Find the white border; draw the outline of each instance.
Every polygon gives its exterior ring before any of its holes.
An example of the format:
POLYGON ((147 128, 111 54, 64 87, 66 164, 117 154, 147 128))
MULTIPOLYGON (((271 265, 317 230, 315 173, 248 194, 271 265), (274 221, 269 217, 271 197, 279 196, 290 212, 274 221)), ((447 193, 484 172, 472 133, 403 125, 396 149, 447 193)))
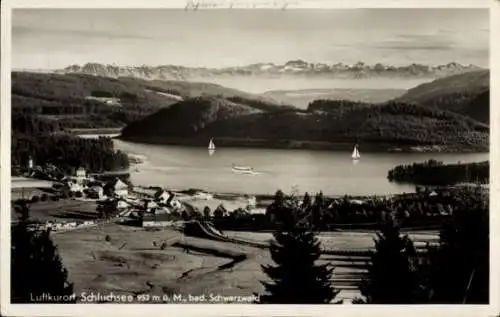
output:
POLYGON ((132 0, 123 0, 119 2, 108 0, 69 1, 59 0, 5 0, 9 7, 22 8, 184 8, 187 2, 191 2, 200 3, 200 9, 205 4, 207 9, 209 4, 217 4, 218 9, 227 8, 232 2, 235 8, 245 8, 273 7, 271 6, 279 7, 287 2, 287 9, 302 8, 318 8, 322 9, 335 8, 339 9, 342 8, 489 8, 492 2, 489 0, 353 0, 349 1, 335 0, 146 0, 142 1, 132 0))
MULTIPOLYGON (((494 56, 500 56, 500 0, 353 0, 349 1, 335 0, 289 0, 287 9, 302 8, 387 8, 391 7, 406 8, 490 8, 490 54, 491 88, 490 160, 491 172, 490 203, 490 253, 490 306, 458 305, 439 305, 433 306, 417 305, 411 306, 399 305, 236 305, 161 305, 105 304, 52 305, 48 304, 18 305, 10 305, 10 140, 10 114, 11 16, 11 8, 184 8, 187 0, 121 0, 90 0, 82 1, 48 0, 3 0, 1 4, 1 49, 1 104, 0 111, 1 127, 0 144, 1 148, 0 171, 1 232, 0 257, 1 289, 0 293, 1 305, 0 315, 11 316, 68 316, 107 315, 132 316, 149 313, 161 315, 182 316, 312 316, 332 315, 353 316, 365 315, 378 316, 424 315, 473 316, 498 316, 500 312, 499 302, 500 264, 498 253, 500 245, 498 229, 500 229, 500 218, 498 214, 498 204, 494 198, 500 195, 500 188, 498 178, 499 167, 494 158, 498 158, 500 111, 497 106, 500 100, 500 92, 493 79, 500 75, 500 64, 495 61, 494 56)), ((233 0, 239 4, 250 4, 255 3, 257 7, 265 7, 274 0, 233 0)), ((232 0, 197 0, 201 3, 219 3, 221 8, 232 0)), ((275 0, 282 3, 287 0, 275 0)))

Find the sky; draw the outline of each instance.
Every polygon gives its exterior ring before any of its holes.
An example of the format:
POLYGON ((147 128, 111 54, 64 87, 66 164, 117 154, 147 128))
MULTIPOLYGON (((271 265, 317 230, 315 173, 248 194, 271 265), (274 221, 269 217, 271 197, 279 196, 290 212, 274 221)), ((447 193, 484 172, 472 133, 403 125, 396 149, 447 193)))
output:
POLYGON ((454 62, 489 67, 489 14, 487 9, 304 9, 282 10, 259 9, 249 10, 209 10, 187 11, 179 9, 14 9, 12 21, 12 67, 16 69, 50 69, 63 68, 72 64, 82 65, 88 62, 94 62, 124 66, 155 65, 177 65, 214 68, 237 66, 263 62, 282 64, 290 60, 301 59, 311 62, 342 63, 351 64, 362 61, 368 64, 382 63, 394 65, 404 65, 415 63, 434 65, 454 62))

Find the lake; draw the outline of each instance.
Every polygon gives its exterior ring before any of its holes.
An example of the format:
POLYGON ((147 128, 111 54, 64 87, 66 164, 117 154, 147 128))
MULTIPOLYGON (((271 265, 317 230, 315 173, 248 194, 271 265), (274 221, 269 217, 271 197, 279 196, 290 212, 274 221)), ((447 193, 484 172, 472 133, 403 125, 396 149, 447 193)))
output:
POLYGON ((146 156, 146 161, 138 166, 138 170, 131 168, 131 180, 135 185, 160 186, 177 189, 197 188, 215 192, 247 193, 252 194, 273 194, 278 188, 289 192, 293 187, 302 192, 314 193, 320 191, 327 195, 381 195, 415 191, 414 185, 390 183, 387 179, 387 174, 390 169, 399 164, 406 164, 434 159, 448 163, 484 161, 489 159, 489 153, 365 153, 360 145, 361 159, 354 165, 350 152, 336 151, 325 151, 246 148, 219 148, 211 157, 206 148, 165 145, 153 145, 129 142, 115 139, 115 148, 131 154, 146 156), (237 174, 232 171, 232 164, 250 166, 254 168, 255 174, 237 174))

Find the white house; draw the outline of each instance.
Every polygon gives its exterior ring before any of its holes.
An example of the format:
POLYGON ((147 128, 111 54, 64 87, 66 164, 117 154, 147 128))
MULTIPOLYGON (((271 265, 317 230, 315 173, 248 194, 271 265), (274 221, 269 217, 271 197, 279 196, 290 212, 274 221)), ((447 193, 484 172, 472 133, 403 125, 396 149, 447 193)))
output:
POLYGON ((87 175, 87 174, 86 170, 82 167, 81 167, 77 169, 75 175, 77 180, 81 182, 85 179, 86 179, 87 175))
POLYGON ((104 195, 104 192, 103 187, 99 186, 92 186, 89 191, 89 197, 97 199, 101 199, 104 195))
POLYGON ((156 192, 154 196, 155 200, 156 200, 162 203, 167 203, 167 202, 171 196, 172 195, 168 192, 162 189, 157 192, 156 192))
POLYGON ((364 203, 364 201, 355 199, 351 200, 350 199, 349 203, 359 205, 363 205, 364 203))
POLYGON ((203 192, 199 192, 194 195, 193 194, 193 198, 199 199, 202 200, 209 200, 213 199, 213 195, 209 193, 203 192))
POLYGON ((67 184, 68 187, 70 192, 74 193, 78 192, 82 192, 83 194, 84 186, 80 183, 72 181, 69 181, 67 184))
POLYGON ((161 203, 165 204, 169 207, 173 208, 178 209, 182 207, 182 205, 179 200, 178 200, 174 197, 176 197, 175 193, 171 192, 168 192, 164 190, 159 190, 155 195, 155 200, 159 201, 161 203))
POLYGON ((148 200, 146 200, 145 203, 145 208, 147 212, 151 212, 152 209, 157 208, 158 208, 158 204, 156 202, 148 200))
POLYGON ((248 196, 250 197, 246 197, 248 206, 252 207, 256 207, 257 203, 256 197, 254 196, 248 196))
POLYGON ((117 209, 122 210, 122 209, 126 209, 130 207, 130 204, 123 200, 118 200, 117 205, 117 209))
POLYGON ((113 186, 115 195, 120 196, 118 197, 123 197, 128 195, 128 185, 119 179, 117 179, 113 186))
POLYGON ((175 209, 181 209, 182 207, 182 206, 181 202, 175 199, 174 199, 170 202, 169 206, 175 209))

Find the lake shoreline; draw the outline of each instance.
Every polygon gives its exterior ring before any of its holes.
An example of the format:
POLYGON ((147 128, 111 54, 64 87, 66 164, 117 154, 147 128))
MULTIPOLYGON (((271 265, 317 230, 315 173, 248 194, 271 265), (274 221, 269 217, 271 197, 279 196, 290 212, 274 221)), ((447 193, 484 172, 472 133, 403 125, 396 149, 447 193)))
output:
MULTIPOLYGON (((234 138, 216 138, 214 140, 217 147, 246 148, 273 149, 287 149, 342 151, 351 151, 356 142, 335 142, 284 140, 244 139, 234 138)), ((430 145, 396 145, 389 143, 367 143, 359 142, 360 151, 370 153, 474 153, 489 153, 489 147, 481 146, 470 147, 460 146, 430 145)), ((155 145, 173 145, 191 147, 207 147, 209 138, 153 138, 149 137, 145 138, 119 135, 113 138, 119 140, 128 142, 155 145)))
MULTIPOLYGON (((225 200, 236 200, 248 197, 254 197, 258 200, 263 201, 273 201, 276 193, 255 193, 233 192, 212 191, 201 188, 171 188, 163 186, 153 185, 148 186, 142 185, 134 185, 134 187, 144 190, 157 190, 161 189, 172 192, 184 194, 190 192, 196 192, 212 194, 214 199, 225 200)), ((414 192, 400 193, 380 195, 344 195, 340 194, 336 195, 332 195, 324 194, 323 196, 327 199, 338 199, 346 197, 353 200, 383 199, 386 199, 407 194, 408 195, 414 194, 414 192)), ((302 198, 304 194, 303 192, 296 197, 302 198)), ((317 193, 308 193, 312 195, 317 193)), ((285 194, 290 194, 285 191, 285 194)))

